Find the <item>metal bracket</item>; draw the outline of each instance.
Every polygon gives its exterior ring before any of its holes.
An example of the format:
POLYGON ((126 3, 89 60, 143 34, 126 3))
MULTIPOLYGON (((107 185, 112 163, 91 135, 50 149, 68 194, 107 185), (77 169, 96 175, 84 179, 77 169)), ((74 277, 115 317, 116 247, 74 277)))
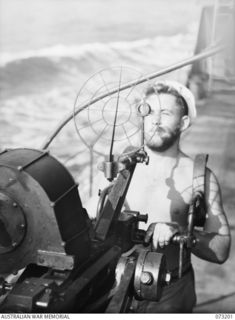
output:
POLYGON ((54 266, 56 266, 58 270, 72 270, 74 266, 74 257, 70 255, 66 255, 65 253, 60 252, 48 251, 42 250, 38 250, 37 253, 37 264, 43 266, 54 268, 54 266))

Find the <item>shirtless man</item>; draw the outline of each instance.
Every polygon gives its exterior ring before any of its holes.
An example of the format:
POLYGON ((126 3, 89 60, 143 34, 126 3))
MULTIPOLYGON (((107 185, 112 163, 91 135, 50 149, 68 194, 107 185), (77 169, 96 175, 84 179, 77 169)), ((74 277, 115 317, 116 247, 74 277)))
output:
MULTIPOLYGON (((148 213, 149 218, 147 228, 146 242, 152 241, 153 248, 166 255, 167 267, 172 277, 170 283, 163 288, 162 296, 159 302, 151 302, 145 301, 139 302, 138 312, 168 312, 191 312, 196 302, 194 283, 194 276, 190 258, 190 251, 185 251, 183 259, 183 275, 181 279, 177 279, 179 259, 179 247, 171 242, 172 237, 177 233, 186 230, 189 207, 192 200, 193 160, 183 153, 179 147, 181 133, 191 125, 196 116, 195 100, 192 94, 187 88, 176 82, 170 81, 162 81, 148 88, 146 94, 145 101, 150 108, 150 113, 145 119, 146 150, 150 158, 149 166, 137 165, 127 195, 127 202, 132 210, 137 210, 143 213, 148 213)), ((221 264, 228 258, 230 246, 230 233, 228 223, 223 209, 220 188, 214 173, 207 168, 206 175, 206 183, 207 187, 205 200, 207 209, 206 221, 203 230, 194 231, 197 242, 191 252, 202 259, 212 262, 221 264)))

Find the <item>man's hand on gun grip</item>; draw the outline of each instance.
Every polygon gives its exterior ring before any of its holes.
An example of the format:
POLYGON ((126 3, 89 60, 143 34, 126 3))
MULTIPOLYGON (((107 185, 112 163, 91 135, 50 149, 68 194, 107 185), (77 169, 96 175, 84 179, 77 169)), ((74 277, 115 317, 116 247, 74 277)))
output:
POLYGON ((149 243, 152 239, 153 248, 156 250, 158 246, 162 248, 170 243, 170 241, 173 237, 175 234, 179 232, 179 227, 177 223, 152 223, 148 228, 145 238, 145 243, 149 243))

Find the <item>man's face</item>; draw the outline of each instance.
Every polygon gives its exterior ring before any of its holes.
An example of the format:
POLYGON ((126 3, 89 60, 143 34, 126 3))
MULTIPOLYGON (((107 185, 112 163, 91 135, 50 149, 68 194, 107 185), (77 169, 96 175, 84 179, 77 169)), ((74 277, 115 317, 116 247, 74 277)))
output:
POLYGON ((175 141, 179 138, 180 134, 180 126, 182 114, 180 108, 176 103, 176 99, 174 95, 162 93, 158 95, 154 94, 147 97, 146 102, 150 105, 151 111, 149 115, 145 117, 145 137, 147 146, 151 149, 155 151, 164 151, 173 145, 175 141))

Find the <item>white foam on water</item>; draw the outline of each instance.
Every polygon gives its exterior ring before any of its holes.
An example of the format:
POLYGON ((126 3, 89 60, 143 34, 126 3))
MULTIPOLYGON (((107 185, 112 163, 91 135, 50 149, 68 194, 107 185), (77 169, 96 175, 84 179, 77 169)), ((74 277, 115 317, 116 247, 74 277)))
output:
POLYGON ((156 56, 160 61, 159 65, 170 61, 168 59, 172 57, 172 53, 171 48, 177 47, 178 51, 182 47, 181 54, 184 50, 185 54, 190 50, 186 47, 189 45, 193 51, 192 42, 195 43, 194 31, 195 27, 193 24, 190 32, 186 34, 179 34, 172 36, 158 36, 154 38, 149 38, 133 41, 124 41, 104 43, 98 43, 98 42, 79 45, 73 45, 67 46, 60 44, 51 47, 47 47, 36 50, 29 50, 22 52, 1 52, 0 57, 0 66, 3 66, 9 63, 16 61, 39 57, 58 59, 59 58, 74 58, 78 59, 83 58, 87 59, 90 54, 97 59, 105 53, 107 58, 110 58, 108 54, 114 55, 121 52, 127 57, 130 53, 136 55, 139 59, 139 55, 147 50, 148 58, 150 53, 156 53, 152 56, 152 60, 156 56), (167 48, 168 54, 163 57, 161 54, 162 51, 166 51, 167 48))

